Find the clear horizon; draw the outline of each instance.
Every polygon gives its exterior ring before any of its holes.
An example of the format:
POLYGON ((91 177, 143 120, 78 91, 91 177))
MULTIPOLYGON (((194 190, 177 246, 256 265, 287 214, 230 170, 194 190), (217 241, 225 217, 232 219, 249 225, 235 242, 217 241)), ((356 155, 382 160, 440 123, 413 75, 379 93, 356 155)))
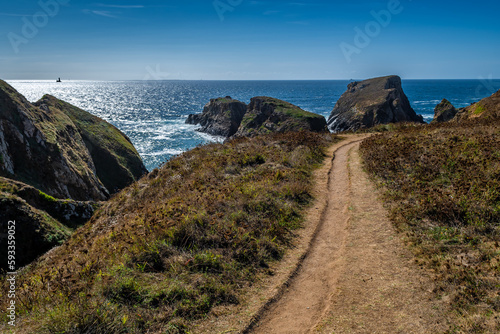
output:
POLYGON ((498 1, 484 1, 478 4, 462 1, 394 0, 374 1, 361 0, 354 3, 332 1, 294 2, 289 1, 195 0, 189 2, 112 0, 90 3, 80 0, 50 0, 30 1, 25 0, 3 4, 0 14, 0 78, 4 80, 78 80, 107 81, 142 80, 337 80, 363 79, 394 74, 406 80, 499 80, 500 76, 500 22, 497 18, 500 7, 498 1))

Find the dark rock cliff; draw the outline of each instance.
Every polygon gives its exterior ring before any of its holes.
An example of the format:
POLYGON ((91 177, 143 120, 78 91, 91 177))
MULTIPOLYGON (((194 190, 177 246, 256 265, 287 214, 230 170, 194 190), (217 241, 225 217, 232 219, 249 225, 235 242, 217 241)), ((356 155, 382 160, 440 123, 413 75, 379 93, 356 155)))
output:
POLYGON ((233 99, 229 96, 223 98, 212 99, 205 106, 202 114, 191 114, 186 121, 186 124, 201 125, 199 131, 213 135, 229 137, 236 133, 248 106, 244 103, 233 99))
POLYGON ((400 77, 396 76, 388 76, 365 80, 360 82, 353 82, 349 84, 347 90, 340 98, 336 104, 328 120, 328 127, 332 132, 353 131, 364 128, 369 128, 380 124, 384 124, 400 122, 411 122, 424 123, 422 116, 416 114, 410 105, 408 98, 403 91, 400 77))

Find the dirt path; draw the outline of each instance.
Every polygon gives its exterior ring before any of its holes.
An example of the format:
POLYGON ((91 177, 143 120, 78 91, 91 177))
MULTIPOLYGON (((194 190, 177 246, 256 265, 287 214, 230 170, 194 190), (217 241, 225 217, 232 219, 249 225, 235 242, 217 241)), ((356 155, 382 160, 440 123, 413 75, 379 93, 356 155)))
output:
POLYGON ((444 306, 433 300, 432 283, 413 262, 413 258, 395 232, 373 186, 362 169, 358 149, 362 136, 349 136, 344 145, 329 153, 334 159, 328 169, 328 181, 317 184, 323 187, 318 201, 326 204, 320 215, 318 229, 312 241, 311 246, 297 274, 279 300, 273 304, 269 308, 249 332, 255 333, 435 333, 443 330, 442 317, 444 306))

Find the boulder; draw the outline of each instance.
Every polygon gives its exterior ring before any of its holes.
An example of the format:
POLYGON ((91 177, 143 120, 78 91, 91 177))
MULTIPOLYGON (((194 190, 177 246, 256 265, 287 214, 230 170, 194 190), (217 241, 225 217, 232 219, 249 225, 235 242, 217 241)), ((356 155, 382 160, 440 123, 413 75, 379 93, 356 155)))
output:
POLYGON ((347 90, 340 98, 337 102, 328 120, 328 127, 332 132, 351 131, 355 131, 359 129, 368 128, 381 124, 395 123, 400 122, 411 122, 424 123, 422 116, 416 114, 410 105, 409 101, 402 88, 401 78, 397 76, 389 76, 365 80, 360 82, 353 82, 348 85, 347 90))
POLYGON ((270 133, 280 133, 292 131, 302 131, 325 132, 327 131, 326 121, 324 117, 320 115, 305 111, 299 107, 285 101, 269 97, 255 97, 252 98, 238 130, 234 136, 239 137, 246 136, 250 137, 270 133))
POLYGON ((435 123, 446 122, 454 118, 458 111, 448 100, 444 99, 435 107, 434 112, 434 117, 432 122, 430 123, 435 123))
POLYGON ((228 95, 224 98, 211 99, 210 102, 205 105, 202 114, 191 114, 186 121, 186 124, 201 125, 201 127, 198 131, 218 136, 229 137, 236 133, 245 113, 247 108, 246 104, 237 100, 233 99, 228 95))

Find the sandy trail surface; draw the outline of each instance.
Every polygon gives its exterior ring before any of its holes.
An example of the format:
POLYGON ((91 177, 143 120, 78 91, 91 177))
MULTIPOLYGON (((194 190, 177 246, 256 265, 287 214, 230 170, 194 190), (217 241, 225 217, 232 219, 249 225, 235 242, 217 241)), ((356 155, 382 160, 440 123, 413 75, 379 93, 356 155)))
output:
POLYGON ((329 152, 330 158, 324 168, 326 182, 318 182, 316 192, 321 197, 316 200, 324 203, 324 208, 317 213, 318 226, 306 255, 297 272, 276 302, 272 303, 248 332, 254 333, 439 333, 446 329, 443 316, 445 309, 444 301, 435 301, 432 282, 415 263, 413 256, 394 229, 372 183, 363 170, 359 153, 359 144, 366 135, 351 135, 340 145, 335 145, 329 152))

